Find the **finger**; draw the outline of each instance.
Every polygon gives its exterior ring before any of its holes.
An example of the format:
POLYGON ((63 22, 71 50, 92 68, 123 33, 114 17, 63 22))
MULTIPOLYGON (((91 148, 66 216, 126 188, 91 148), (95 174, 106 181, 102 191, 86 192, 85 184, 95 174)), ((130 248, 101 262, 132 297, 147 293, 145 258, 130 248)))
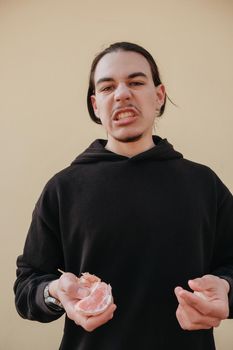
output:
POLYGON ((190 287, 190 288, 194 290, 194 292, 200 292, 204 294, 207 298, 215 299, 217 298, 221 300, 222 299, 226 298, 228 299, 227 295, 228 295, 230 287, 229 283, 225 280, 216 276, 210 275, 206 275, 201 278, 198 278, 193 280, 189 280, 188 283, 190 287))
POLYGON ((204 276, 196 278, 192 280, 189 280, 188 283, 191 288, 192 289, 198 291, 206 291, 210 290, 215 289, 216 285, 216 284, 218 281, 219 277, 217 277, 213 275, 204 275, 204 276))
POLYGON ((212 325, 202 324, 204 323, 197 324, 199 323, 193 324, 188 324, 190 323, 186 324, 183 324, 179 322, 180 325, 183 330, 193 331, 196 330, 207 329, 216 328, 220 325, 220 321, 216 322, 216 323, 212 325))
POLYGON ((176 317, 182 329, 187 330, 195 330, 203 328, 207 328, 203 326, 202 326, 198 323, 192 323, 188 317, 186 312, 185 311, 182 306, 179 306, 177 309, 176 313, 176 317))
POLYGON ((195 309, 199 312, 205 315, 207 315, 210 311, 213 306, 207 300, 202 297, 191 292, 185 290, 181 290, 178 294, 178 299, 181 305, 187 304, 188 305, 195 309))
POLYGON ((181 287, 176 287, 175 290, 174 290, 178 301, 181 306, 185 306, 187 303, 183 297, 184 293, 187 292, 189 291, 187 291, 181 287))
POLYGON ((206 316, 216 317, 218 318, 222 318, 222 305, 218 305, 220 304, 211 300, 205 299, 191 292, 184 290, 183 290, 179 292, 179 303, 182 305, 187 304, 202 314, 206 316))
POLYGON ((76 285, 78 281, 78 277, 71 273, 64 273, 60 278, 60 286, 63 291, 69 293, 72 289, 73 291, 74 285, 76 285))
POLYGON ((89 295, 90 293, 89 289, 83 286, 79 283, 79 281, 78 277, 71 273, 64 273, 60 278, 60 283, 61 291, 70 297, 75 297, 73 298, 81 299, 89 295))
POLYGON ((179 298, 180 292, 184 289, 182 287, 178 286, 174 289, 174 292, 179 302, 179 298))
POLYGON ((92 274, 87 273, 83 273, 81 277, 80 276, 80 281, 82 284, 86 284, 86 282, 88 286, 89 284, 89 286, 95 282, 99 282, 100 280, 100 278, 92 274))
POLYGON ((206 316, 202 314, 187 304, 185 306, 181 307, 186 316, 186 319, 189 320, 190 324, 195 325, 201 325, 207 327, 212 327, 218 325, 220 321, 219 318, 214 317, 210 316, 206 316))
POLYGON ((77 321, 85 330, 90 332, 97 328, 98 327, 106 323, 111 319, 112 319, 114 311, 116 310, 116 306, 115 304, 111 304, 106 311, 100 314, 101 315, 87 317, 79 314, 77 316, 77 321))
POLYGON ((186 330, 187 330, 208 329, 214 327, 218 327, 221 321, 220 319, 213 317, 205 316, 199 313, 199 312, 187 305, 185 306, 180 306, 178 307, 176 312, 176 316, 182 328, 186 330))

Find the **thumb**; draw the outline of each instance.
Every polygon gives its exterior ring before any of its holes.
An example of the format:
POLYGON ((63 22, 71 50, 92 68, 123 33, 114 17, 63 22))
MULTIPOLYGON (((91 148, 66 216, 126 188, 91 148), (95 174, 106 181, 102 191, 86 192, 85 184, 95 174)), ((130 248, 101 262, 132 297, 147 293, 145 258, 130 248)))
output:
POLYGON ((60 278, 60 289, 62 293, 68 296, 75 298, 81 299, 88 295, 89 294, 89 290, 83 286, 82 285, 80 282, 80 280, 77 276, 72 273, 66 272, 60 278))
POLYGON ((204 288, 205 290, 203 283, 202 284, 201 278, 195 278, 197 279, 189 280, 188 283, 189 287, 194 291, 201 291, 199 292, 203 291, 204 288))
POLYGON ((215 285, 214 280, 215 276, 208 275, 204 275, 204 276, 190 280, 188 282, 189 285, 192 290, 195 291, 201 292, 213 289, 213 288, 215 285))
POLYGON ((194 292, 194 294, 203 299, 207 299, 207 296, 205 292, 210 288, 210 286, 207 279, 203 277, 194 279, 193 280, 189 280, 188 283, 190 287, 194 292))

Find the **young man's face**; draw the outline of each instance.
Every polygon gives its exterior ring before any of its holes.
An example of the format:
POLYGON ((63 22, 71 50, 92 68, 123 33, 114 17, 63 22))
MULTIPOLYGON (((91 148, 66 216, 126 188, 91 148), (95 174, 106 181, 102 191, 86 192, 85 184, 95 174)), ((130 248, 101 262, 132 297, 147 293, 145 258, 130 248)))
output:
POLYGON ((96 116, 100 118, 103 125, 107 132, 108 136, 111 141, 130 142, 145 138, 151 138, 154 121, 156 114, 156 110, 158 111, 164 103, 165 94, 164 85, 155 86, 152 77, 150 66, 146 59, 142 55, 135 52, 127 51, 118 51, 107 54, 101 59, 97 65, 94 77, 95 89, 95 94, 91 98, 94 111, 96 116))

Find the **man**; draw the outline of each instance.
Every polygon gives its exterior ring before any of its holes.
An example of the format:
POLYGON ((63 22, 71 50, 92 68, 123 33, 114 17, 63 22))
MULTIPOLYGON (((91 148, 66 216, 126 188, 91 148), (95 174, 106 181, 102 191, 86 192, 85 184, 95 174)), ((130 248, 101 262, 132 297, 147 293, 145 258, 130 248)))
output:
POLYGON ((47 183, 35 207, 23 254, 17 261, 17 279, 15 283, 16 307, 22 317, 43 322, 49 322, 56 319, 66 312, 65 330, 60 349, 94 349, 109 350, 144 349, 169 350, 176 347, 181 350, 214 350, 213 328, 219 325, 222 320, 233 316, 232 287, 233 283, 233 201, 231 193, 212 170, 205 166, 187 160, 165 139, 151 135, 155 119, 164 113, 166 99, 165 87, 161 82, 157 66, 152 57, 145 49, 135 44, 122 42, 111 45, 94 59, 91 69, 87 100, 89 113, 93 121, 103 125, 107 132, 107 140, 97 140, 68 167, 57 174, 47 183), (114 302, 101 315, 86 317, 77 312, 75 305, 87 292, 80 284, 79 275, 84 272, 94 274, 112 285, 114 302), (58 268, 67 272, 60 276, 58 268))

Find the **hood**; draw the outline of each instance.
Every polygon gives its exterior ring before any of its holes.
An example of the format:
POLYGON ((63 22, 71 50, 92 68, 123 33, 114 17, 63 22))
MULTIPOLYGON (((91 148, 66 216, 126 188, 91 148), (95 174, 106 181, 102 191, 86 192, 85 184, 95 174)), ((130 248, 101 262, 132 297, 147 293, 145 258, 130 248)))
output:
POLYGON ((156 146, 148 150, 134 156, 130 158, 115 153, 105 149, 105 146, 108 140, 100 139, 95 140, 83 153, 82 153, 71 163, 72 165, 82 163, 93 163, 103 161, 112 161, 110 162, 128 159, 130 161, 141 161, 149 159, 158 160, 167 160, 179 158, 183 158, 182 154, 174 150, 173 146, 167 140, 162 138, 158 136, 153 136, 153 140, 156 146))

